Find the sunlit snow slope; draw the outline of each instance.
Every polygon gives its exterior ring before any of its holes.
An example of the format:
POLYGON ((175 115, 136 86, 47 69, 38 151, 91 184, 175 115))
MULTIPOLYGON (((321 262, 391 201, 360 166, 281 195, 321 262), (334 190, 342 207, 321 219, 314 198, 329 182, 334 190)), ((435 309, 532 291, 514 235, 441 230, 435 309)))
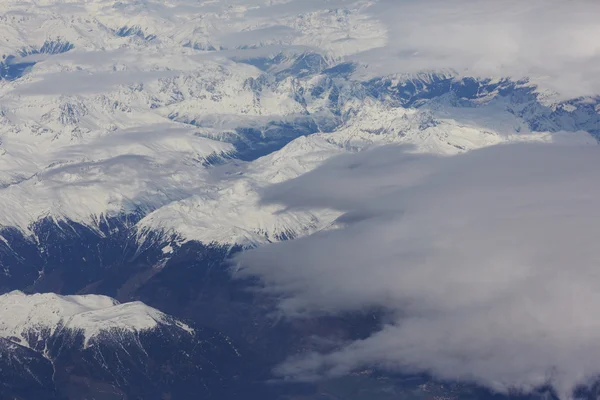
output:
POLYGON ((132 335, 157 328, 160 325, 171 325, 188 332, 192 332, 191 328, 181 322, 175 320, 158 311, 139 302, 121 304, 115 300, 105 296, 96 295, 74 296, 63 296, 52 294, 41 294, 27 295, 19 291, 15 291, 0 296, 0 337, 8 339, 27 347, 35 347, 38 342, 59 333, 58 330, 72 334, 83 334, 85 346, 90 340, 102 335, 114 335, 121 338, 125 335, 132 335))

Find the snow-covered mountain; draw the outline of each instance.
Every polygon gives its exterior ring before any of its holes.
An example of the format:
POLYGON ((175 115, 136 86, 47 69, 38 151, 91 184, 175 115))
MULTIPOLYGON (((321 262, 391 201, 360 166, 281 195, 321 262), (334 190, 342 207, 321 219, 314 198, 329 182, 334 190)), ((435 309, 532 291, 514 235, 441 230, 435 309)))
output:
POLYGON ((138 302, 121 304, 114 299, 98 295, 74 296, 61 296, 54 294, 40 294, 26 295, 22 292, 16 291, 0 296, 0 337, 33 349, 46 348, 48 339, 55 335, 82 336, 84 348, 90 346, 96 341, 113 337, 122 340, 128 337, 133 338, 140 333, 156 329, 160 326, 168 326, 185 331, 193 336, 193 330, 185 324, 167 316, 157 310, 138 302))
MULTIPOLYGON (((253 384, 266 378, 262 374, 289 355, 329 344, 309 339, 326 333, 332 343, 347 340, 345 325, 362 334, 378 322, 373 316, 302 323, 271 321, 272 300, 248 291, 247 282, 232 279, 227 257, 245 247, 295 238, 334 227, 340 212, 320 209, 292 210, 260 203, 262 191, 270 185, 298 177, 334 156, 388 144, 410 144, 415 151, 449 155, 477 148, 516 141, 582 141, 593 145, 600 136, 600 98, 566 98, 532 82, 501 77, 472 77, 447 69, 379 74, 363 55, 380 50, 394 39, 388 26, 371 11, 378 0, 132 0, 4 0, 0 4, 0 292, 0 343, 0 398, 46 399, 81 398, 164 398, 240 398, 238 393, 253 393, 246 398, 277 399, 253 384), (231 335, 247 349, 232 345, 231 335)), ((327 388, 324 397, 336 398, 327 388)))
POLYGON ((368 1, 351 1, 317 11, 299 4, 255 1, 236 2, 142 1, 127 3, 104 0, 84 1, 8 1, 1 4, 3 62, 0 89, 0 225, 32 233, 31 225, 44 218, 81 223, 97 229, 100 220, 133 213, 144 217, 139 224, 140 239, 155 231, 184 240, 250 245, 302 235, 331 225, 337 214, 325 211, 290 212, 257 203, 262 187, 301 175, 333 155, 388 143, 411 143, 420 151, 450 153, 515 140, 553 140, 555 132, 581 130, 596 133, 599 119, 595 100, 560 102, 524 81, 459 79, 450 71, 417 75, 397 75, 365 80, 361 65, 345 62, 344 57, 380 46, 387 40, 385 27, 368 13, 368 1))
POLYGON ((21 292, 11 292, 0 297, 0 398, 38 398, 43 399, 92 398, 105 390, 107 398, 131 397, 136 398, 161 399, 165 396, 215 398, 239 398, 241 391, 254 391, 251 382, 237 378, 234 374, 245 374, 248 379, 254 376, 247 368, 242 354, 227 337, 204 329, 195 330, 177 320, 139 302, 120 304, 114 299, 97 295, 75 296, 60 296, 52 294, 25 295, 21 292))

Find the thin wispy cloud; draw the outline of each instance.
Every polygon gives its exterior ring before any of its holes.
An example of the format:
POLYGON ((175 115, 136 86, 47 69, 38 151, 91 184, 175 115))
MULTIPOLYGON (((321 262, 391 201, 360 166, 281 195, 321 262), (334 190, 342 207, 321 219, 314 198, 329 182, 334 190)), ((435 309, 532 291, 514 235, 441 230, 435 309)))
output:
POLYGON ((332 208, 345 212, 342 228, 245 252, 237 258, 240 276, 259 276, 266 290, 280 297, 280 312, 290 317, 328 315, 382 307, 388 310, 392 321, 370 338, 344 345, 330 354, 312 354, 289 360, 276 372, 291 379, 313 379, 344 374, 363 367, 379 366, 407 373, 428 372, 440 378, 471 381, 504 392, 514 389, 528 391, 550 383, 565 399, 577 385, 588 383, 600 374, 599 320, 595 309, 600 300, 597 245, 599 235, 600 153, 597 146, 521 144, 501 145, 451 157, 412 154, 401 148, 388 147, 331 160, 320 168, 297 179, 271 187, 264 195, 265 202, 276 202, 293 208, 312 207, 332 208))

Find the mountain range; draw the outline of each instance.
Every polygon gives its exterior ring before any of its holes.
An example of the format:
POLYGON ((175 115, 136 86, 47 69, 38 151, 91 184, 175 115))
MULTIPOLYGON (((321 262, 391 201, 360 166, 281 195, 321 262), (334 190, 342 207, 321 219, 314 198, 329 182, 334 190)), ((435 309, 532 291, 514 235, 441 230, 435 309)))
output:
POLYGON ((381 47, 389 40, 387 29, 368 12, 369 0, 340 1, 315 11, 294 1, 88 0, 4 0, 0 6, 0 294, 0 358, 0 397, 8 399, 137 399, 238 398, 325 399, 394 398, 410 392, 416 398, 481 398, 482 389, 467 385, 447 385, 423 376, 410 379, 370 370, 320 384, 272 382, 271 369, 288 356, 369 334, 380 324, 378 310, 336 318, 295 321, 274 317, 274 298, 247 289, 255 282, 236 278, 228 259, 243 249, 337 228, 339 211, 319 209, 293 210, 261 202, 261 192, 270 185, 296 178, 338 155, 358 152, 385 144, 410 145, 411 151, 451 155, 486 146, 523 141, 595 143, 600 134, 599 98, 566 99, 530 81, 501 77, 472 77, 450 70, 373 75, 368 64, 351 59, 353 55, 381 47), (347 391, 358 381, 366 393, 347 391))

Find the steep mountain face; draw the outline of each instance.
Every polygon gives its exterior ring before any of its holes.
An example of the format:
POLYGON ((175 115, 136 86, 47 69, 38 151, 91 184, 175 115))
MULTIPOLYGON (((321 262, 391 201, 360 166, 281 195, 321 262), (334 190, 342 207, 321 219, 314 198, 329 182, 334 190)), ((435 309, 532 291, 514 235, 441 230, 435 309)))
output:
POLYGON ((22 346, 6 338, 0 338, 0 394, 1 398, 10 399, 21 399, 36 398, 47 400, 60 398, 54 386, 53 377, 54 370, 51 362, 40 354, 24 346, 22 346))
POLYGON ((0 311, 2 318, 0 329, 0 368, 4 376, 0 394, 4 398, 34 398, 63 399, 95 398, 101 391, 105 399, 135 398, 144 399, 183 398, 194 396, 219 399, 238 398, 243 392, 254 398, 262 393, 255 389, 252 380, 260 377, 260 366, 246 364, 242 354, 227 337, 206 329, 194 330, 187 325, 139 302, 121 304, 107 297, 95 295, 80 296, 26 295, 21 292, 11 292, 0 297, 0 311))
MULTIPOLYGON (((141 246, 133 234, 135 227, 119 220, 109 220, 103 237, 85 226, 61 224, 60 229, 50 220, 36 228, 45 234, 37 244, 26 237, 5 235, 14 246, 10 249, 6 243, 0 244, 0 263, 4 268, 2 292, 22 289, 28 292, 57 293, 66 295, 102 293, 125 303, 138 300, 178 318, 194 321, 198 325, 225 332, 241 347, 252 348, 256 364, 281 361, 290 350, 301 348, 311 340, 293 332, 289 322, 273 319, 273 299, 251 290, 254 282, 234 279, 228 260, 231 255, 241 250, 240 246, 207 245, 193 241, 181 244, 176 242, 167 243, 148 241, 141 246)), ((313 329, 300 323, 300 329, 313 329)))
MULTIPOLYGON (((173 398, 189 398, 193 385, 208 382, 210 393, 217 392, 216 398, 238 398, 240 389, 248 399, 285 399, 289 396, 309 396, 317 399, 321 389, 311 384, 269 384, 272 368, 291 354, 314 349, 327 348, 338 341, 365 335, 378 325, 377 312, 339 318, 325 318, 313 321, 287 321, 276 318, 273 299, 252 290, 254 282, 232 278, 228 257, 241 248, 225 246, 207 246, 197 242, 175 243, 140 247, 124 221, 111 220, 104 237, 84 226, 74 224, 61 226, 61 231, 50 221, 40 230, 48 234, 39 244, 21 237, 19 247, 10 250, 4 243, 0 264, 9 267, 8 272, 2 279, 4 292, 20 287, 30 292, 77 294, 86 298, 90 292, 107 294, 123 302, 142 301, 173 316, 169 317, 159 312, 159 319, 167 322, 165 328, 148 330, 144 335, 117 334, 119 346, 115 347, 112 340, 115 336, 102 334, 87 340, 85 332, 78 328, 75 339, 63 329, 56 328, 72 321, 42 307, 36 315, 52 317, 44 341, 35 347, 42 353, 26 360, 41 364, 35 378, 28 378, 7 393, 19 393, 26 399, 36 397, 26 390, 33 379, 46 382, 39 390, 64 395, 63 387, 71 387, 71 379, 75 379, 73 399, 107 390, 107 386, 117 386, 114 397, 125 393, 132 398, 152 398, 157 393, 170 393, 173 398), (193 373, 193 377, 165 382, 153 375, 152 364, 182 350, 191 355, 189 343, 193 343, 199 358, 171 358, 160 362, 168 365, 181 378, 193 373), (45 343, 50 343, 56 354, 64 375, 43 374, 48 367, 45 343), (143 376, 133 375, 124 383, 107 373, 103 362, 112 370, 123 367, 130 373, 141 370, 146 371, 143 376), (171 325, 174 317, 193 322, 194 335, 190 335, 188 328, 171 325), (213 370, 222 378, 222 387, 213 381, 213 370), (120 354, 120 345, 125 342, 131 345, 125 348, 129 356, 120 354), (316 335, 329 337, 331 342, 315 340, 316 335), (147 354, 140 354, 139 341, 147 354), (129 360, 125 367, 120 366, 123 359, 129 360), (174 388, 183 387, 186 391, 178 391, 174 388), (152 376, 152 385, 147 381, 152 376)), ((32 334, 21 335, 22 330, 13 327, 4 335, 11 338, 12 349, 27 343, 26 350, 30 350, 28 339, 37 340, 39 328, 32 334)), ((8 314, 17 314, 21 319, 38 326, 30 314, 0 306, 8 314)), ((87 318, 109 330, 111 324, 88 313, 87 318)), ((23 294, 10 292, 6 296, 22 303, 23 294)), ((116 300, 103 298, 111 308, 116 300)), ((17 244, 16 236, 9 240, 17 244)))

